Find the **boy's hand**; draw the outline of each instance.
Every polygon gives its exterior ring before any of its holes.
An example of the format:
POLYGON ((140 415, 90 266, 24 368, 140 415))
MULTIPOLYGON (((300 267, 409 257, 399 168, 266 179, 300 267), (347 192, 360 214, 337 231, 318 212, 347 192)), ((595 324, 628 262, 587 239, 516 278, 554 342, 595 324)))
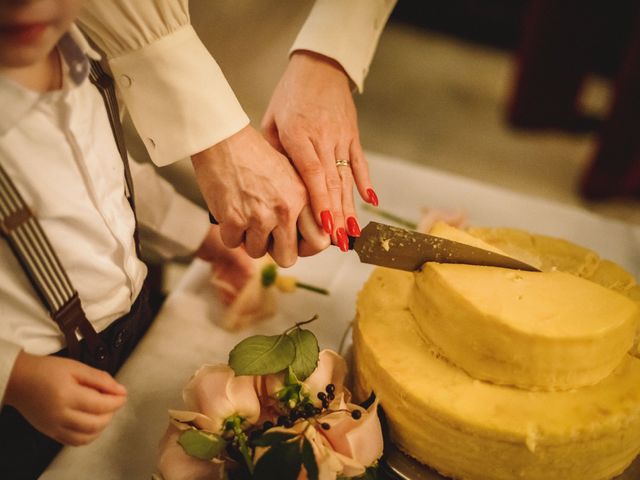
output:
MULTIPOLYGON (((231 249, 225 246, 220 235, 220 229, 218 225, 212 225, 208 234, 195 254, 199 258, 211 263, 217 279, 232 286, 235 292, 242 290, 251 277, 254 271, 254 261, 246 252, 242 246, 231 249)), ((230 303, 234 300, 235 295, 229 295, 224 299, 226 303, 230 303)))
POLYGON ((21 352, 17 358, 6 390, 4 403, 14 407, 38 430, 63 444, 76 446, 89 443, 97 437, 110 421, 115 411, 126 402, 126 389, 105 372, 88 366, 74 360, 50 356, 38 356, 21 352))

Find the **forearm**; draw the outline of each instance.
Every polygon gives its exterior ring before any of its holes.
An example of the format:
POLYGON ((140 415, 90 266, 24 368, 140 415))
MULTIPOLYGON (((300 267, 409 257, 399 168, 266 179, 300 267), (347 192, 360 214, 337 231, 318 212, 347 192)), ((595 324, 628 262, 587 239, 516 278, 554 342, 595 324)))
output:
POLYGON ((16 360, 22 350, 20 346, 12 342, 6 340, 0 339, 0 406, 5 404, 7 400, 6 396, 8 384, 12 374, 16 360))
POLYGON ((363 89, 364 80, 368 72, 380 36, 390 14, 398 0, 316 0, 311 12, 290 51, 308 50, 328 57, 339 63, 345 71, 360 93, 363 89))

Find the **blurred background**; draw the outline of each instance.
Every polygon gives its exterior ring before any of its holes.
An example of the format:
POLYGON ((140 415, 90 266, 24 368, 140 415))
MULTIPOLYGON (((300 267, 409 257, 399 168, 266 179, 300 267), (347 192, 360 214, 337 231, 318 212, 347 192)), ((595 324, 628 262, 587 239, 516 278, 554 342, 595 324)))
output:
MULTIPOLYGON (((420 0, 399 0, 379 43, 362 95, 356 95, 363 148, 527 194, 573 205, 626 221, 640 224, 640 155, 640 134, 640 42, 637 1, 604 2, 595 0, 450 0, 443 2, 420 0)), ((313 4, 312 0, 191 0, 192 23, 222 68, 254 125, 258 126, 277 82, 286 65, 288 50, 313 4)), ((161 169, 161 173, 179 179, 184 192, 196 200, 199 195, 191 182, 189 162, 161 169)), ((139 158, 145 156, 143 147, 130 143, 139 158)))

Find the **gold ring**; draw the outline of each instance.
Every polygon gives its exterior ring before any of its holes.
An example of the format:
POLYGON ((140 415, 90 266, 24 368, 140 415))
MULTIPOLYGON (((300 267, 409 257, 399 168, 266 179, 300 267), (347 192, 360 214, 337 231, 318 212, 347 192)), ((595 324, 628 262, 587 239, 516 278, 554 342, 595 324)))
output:
POLYGON ((336 165, 337 167, 344 166, 350 167, 350 161, 345 159, 337 159, 336 161, 336 165))

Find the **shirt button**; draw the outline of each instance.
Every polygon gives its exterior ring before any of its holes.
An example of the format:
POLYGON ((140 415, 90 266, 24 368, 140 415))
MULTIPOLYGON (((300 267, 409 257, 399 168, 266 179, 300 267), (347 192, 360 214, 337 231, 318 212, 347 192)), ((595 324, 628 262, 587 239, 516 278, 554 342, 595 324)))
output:
POLYGON ((121 86, 126 87, 130 87, 132 84, 132 80, 129 76, 125 75, 121 75, 120 78, 120 82, 121 86))
POLYGON ((126 330, 122 330, 118 332, 114 341, 114 347, 116 348, 120 348, 122 345, 124 341, 124 338, 126 330))
POLYGON ((98 346, 98 349, 97 347, 95 355, 96 359, 100 362, 103 362, 106 358, 107 353, 105 348, 102 346, 98 346))

